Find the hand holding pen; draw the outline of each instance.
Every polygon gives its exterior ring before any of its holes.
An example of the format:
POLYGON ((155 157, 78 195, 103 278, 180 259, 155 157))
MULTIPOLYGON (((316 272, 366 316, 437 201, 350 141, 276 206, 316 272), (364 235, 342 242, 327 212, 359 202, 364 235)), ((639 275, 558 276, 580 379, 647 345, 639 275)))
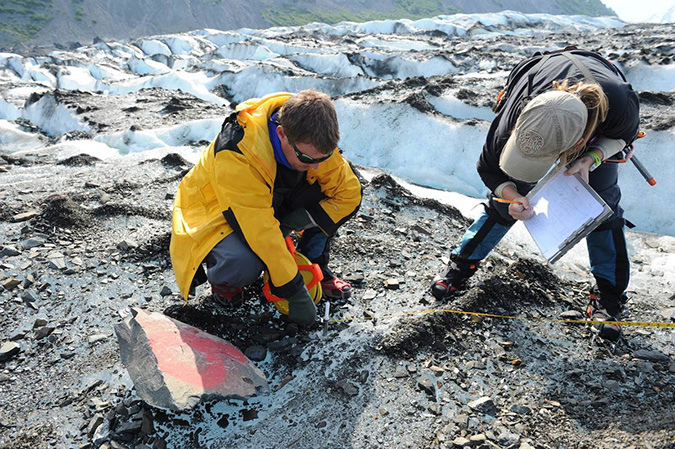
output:
POLYGON ((530 218, 535 214, 527 198, 522 196, 520 196, 511 200, 503 198, 494 197, 494 200, 501 203, 505 203, 509 204, 509 213, 514 219, 519 220, 526 220, 530 218))

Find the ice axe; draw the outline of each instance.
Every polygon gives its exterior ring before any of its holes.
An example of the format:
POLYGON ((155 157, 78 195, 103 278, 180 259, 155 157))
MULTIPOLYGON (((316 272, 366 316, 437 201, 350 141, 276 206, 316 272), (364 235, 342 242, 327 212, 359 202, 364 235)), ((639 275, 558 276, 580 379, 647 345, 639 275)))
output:
MULTIPOLYGON (((653 186, 657 183, 655 179, 641 162, 633 155, 630 159, 639 172, 650 185, 653 186)), ((642 131, 638 131, 637 139, 642 138, 646 136, 646 132, 642 131)), ((626 155, 630 151, 625 148, 624 147, 624 151, 626 155)), ((630 147, 632 149, 632 143, 630 147)))
MULTIPOLYGON (((634 165, 647 182, 652 186, 656 185, 657 182, 644 165, 640 161, 634 154, 629 159, 634 165)), ((604 162, 609 162, 624 163, 628 161, 628 156, 630 152, 633 148, 633 144, 631 144, 626 146, 623 150, 625 156, 627 156, 622 159, 616 160, 609 159, 604 162)), ((646 133, 643 131, 638 131, 637 139, 645 137, 646 133)))

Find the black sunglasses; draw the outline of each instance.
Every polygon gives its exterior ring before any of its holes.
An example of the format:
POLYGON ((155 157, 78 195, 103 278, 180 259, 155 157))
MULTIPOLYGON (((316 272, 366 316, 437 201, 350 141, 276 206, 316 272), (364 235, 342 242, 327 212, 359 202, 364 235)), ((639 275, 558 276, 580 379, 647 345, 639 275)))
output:
POLYGON ((289 141, 293 148, 297 157, 301 163, 308 164, 315 164, 320 163, 326 160, 332 156, 333 151, 326 155, 322 157, 318 158, 314 158, 300 151, 294 143, 289 141))

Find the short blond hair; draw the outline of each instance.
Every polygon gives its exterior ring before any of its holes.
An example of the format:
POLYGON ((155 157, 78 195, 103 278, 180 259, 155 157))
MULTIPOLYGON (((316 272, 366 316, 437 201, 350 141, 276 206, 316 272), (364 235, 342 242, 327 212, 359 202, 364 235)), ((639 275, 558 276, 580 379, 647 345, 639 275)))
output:
POLYGON ((311 89, 302 91, 290 97, 282 106, 278 113, 277 120, 282 126, 289 140, 294 143, 304 143, 313 144, 322 154, 329 154, 336 148, 340 137, 336 110, 329 96, 311 89))
POLYGON ((560 157, 560 161, 562 165, 577 158, 584 150, 590 139, 595 133, 598 126, 606 120, 609 108, 609 101, 601 86, 595 83, 578 82, 578 83, 570 86, 568 79, 561 82, 554 80, 553 85, 554 90, 563 91, 577 95, 586 106, 588 111, 588 117, 585 129, 582 134, 583 143, 567 150, 562 153, 560 157))

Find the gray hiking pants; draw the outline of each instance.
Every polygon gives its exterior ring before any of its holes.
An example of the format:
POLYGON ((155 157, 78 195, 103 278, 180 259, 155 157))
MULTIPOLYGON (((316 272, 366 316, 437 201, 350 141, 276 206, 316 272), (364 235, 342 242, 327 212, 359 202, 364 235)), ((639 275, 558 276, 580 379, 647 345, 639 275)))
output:
MULTIPOLYGON (((259 277, 265 266, 261 259, 246 245, 236 233, 231 233, 214 247, 205 259, 207 267, 206 274, 209 283, 218 285, 225 284, 234 287, 242 287, 252 283, 259 277)), ((313 263, 318 263, 324 275, 324 279, 331 279, 334 275, 328 267, 329 257, 330 239, 317 227, 311 227, 305 231, 297 247, 299 251, 313 263)))
POLYGON ((225 284, 235 287, 241 287, 249 284, 253 282, 259 277, 265 266, 260 258, 245 244, 241 240, 235 233, 232 233, 217 244, 209 253, 205 259, 207 266, 206 272, 209 283, 214 284, 225 284))

